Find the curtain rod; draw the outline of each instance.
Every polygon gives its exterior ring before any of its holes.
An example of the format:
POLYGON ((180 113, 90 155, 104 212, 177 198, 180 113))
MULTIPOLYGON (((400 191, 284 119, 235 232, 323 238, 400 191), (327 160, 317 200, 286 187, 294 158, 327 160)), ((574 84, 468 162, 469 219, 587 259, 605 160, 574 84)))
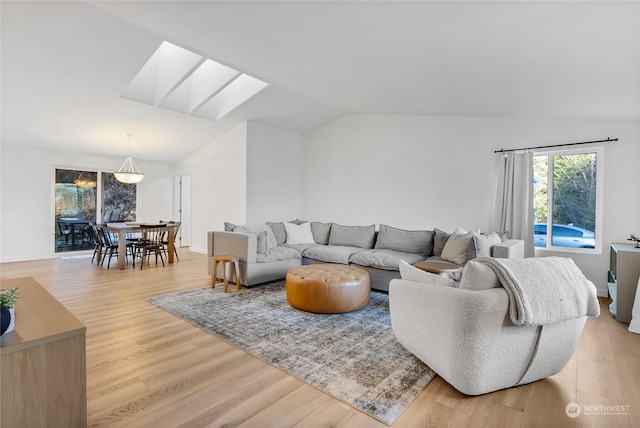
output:
POLYGON ((525 148, 511 149, 502 149, 494 151, 494 153, 503 153, 516 151, 523 150, 538 149, 549 148, 569 146, 587 144, 607 142, 611 142, 618 141, 618 138, 610 139, 608 136, 606 140, 599 140, 582 142, 570 143, 551 145, 532 147, 525 148))

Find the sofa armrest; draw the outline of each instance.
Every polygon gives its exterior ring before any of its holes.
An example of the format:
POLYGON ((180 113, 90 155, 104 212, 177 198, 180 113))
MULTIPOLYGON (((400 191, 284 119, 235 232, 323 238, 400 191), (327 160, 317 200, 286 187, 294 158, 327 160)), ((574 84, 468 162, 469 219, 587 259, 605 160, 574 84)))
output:
POLYGON ((510 239, 495 245, 491 249, 491 256, 495 258, 524 258, 524 241, 515 239, 510 239))
POLYGON ((213 269, 213 256, 222 255, 230 255, 238 257, 241 263, 255 263, 257 259, 257 236, 253 234, 237 232, 211 231, 208 234, 208 269, 210 276, 213 269))

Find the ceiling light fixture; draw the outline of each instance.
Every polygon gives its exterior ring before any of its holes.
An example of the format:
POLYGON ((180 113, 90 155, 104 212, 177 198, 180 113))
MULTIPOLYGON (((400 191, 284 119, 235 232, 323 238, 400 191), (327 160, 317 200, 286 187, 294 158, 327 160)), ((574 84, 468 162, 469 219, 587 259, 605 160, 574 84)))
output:
POLYGON ((84 171, 82 171, 74 181, 77 187, 84 188, 96 188, 97 184, 96 180, 92 177, 92 173, 84 171))
POLYGON ((144 174, 140 171, 131 157, 131 140, 132 134, 126 134, 129 138, 129 155, 126 159, 123 164, 118 171, 114 175, 117 180, 123 183, 130 184, 134 184, 140 182, 144 178, 144 174))

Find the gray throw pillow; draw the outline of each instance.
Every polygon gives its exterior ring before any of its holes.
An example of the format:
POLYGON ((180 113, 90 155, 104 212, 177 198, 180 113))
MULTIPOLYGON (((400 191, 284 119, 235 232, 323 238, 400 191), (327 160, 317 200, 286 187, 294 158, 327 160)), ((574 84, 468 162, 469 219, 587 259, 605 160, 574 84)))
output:
POLYGON ((447 242, 447 241, 451 234, 445 232, 439 229, 435 228, 434 233, 433 256, 441 256, 442 251, 447 242))
POLYGON ((329 245, 342 246, 346 246, 371 249, 373 248, 375 237, 375 225, 365 226, 346 226, 335 224, 332 224, 329 240, 329 245))
POLYGON ((329 239, 331 230, 331 223, 311 222, 311 229, 314 239, 317 244, 327 245, 329 243, 329 239))
POLYGON ((267 222, 267 224, 272 230, 276 238, 277 244, 280 245, 285 243, 286 239, 286 233, 284 225, 284 223, 280 222, 267 222))
POLYGON ((225 222, 224 225, 224 230, 228 232, 233 232, 233 231, 237 226, 237 225, 227 222, 225 222))
POLYGON ((267 254, 268 251, 267 246, 267 232, 265 231, 261 231, 256 234, 257 236, 257 253, 262 254, 267 254))
POLYGON ((404 230, 381 224, 377 237, 375 245, 375 249, 387 249, 402 252, 430 256, 433 248, 433 231, 419 230, 404 230))

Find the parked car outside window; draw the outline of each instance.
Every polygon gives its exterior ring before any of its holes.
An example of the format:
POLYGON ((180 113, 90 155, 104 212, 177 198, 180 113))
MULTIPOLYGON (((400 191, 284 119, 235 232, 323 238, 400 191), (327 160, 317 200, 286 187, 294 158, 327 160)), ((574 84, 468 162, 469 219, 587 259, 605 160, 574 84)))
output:
MULTIPOLYGON (((595 248, 595 233, 589 230, 571 225, 554 224, 552 227, 552 246, 576 248, 595 248)), ((544 223, 536 223, 534 226, 534 242, 536 247, 547 247, 547 225, 544 223)))

